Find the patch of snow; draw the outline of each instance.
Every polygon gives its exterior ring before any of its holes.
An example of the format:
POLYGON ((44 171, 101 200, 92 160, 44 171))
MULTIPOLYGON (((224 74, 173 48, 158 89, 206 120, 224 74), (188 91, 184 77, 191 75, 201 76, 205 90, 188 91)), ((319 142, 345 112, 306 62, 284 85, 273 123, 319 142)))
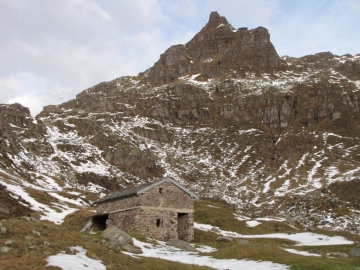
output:
POLYGON ((62 196, 54 192, 49 192, 48 194, 56 198, 61 202, 66 202, 79 206, 84 206, 85 202, 79 198, 75 200, 74 199, 70 199, 62 196))
MULTIPOLYGON (((174 247, 166 246, 165 242, 157 241, 159 245, 155 245, 148 243, 141 242, 134 238, 134 244, 139 247, 140 247, 143 253, 135 256, 134 254, 126 252, 122 253, 135 257, 140 256, 158 258, 167 260, 171 261, 175 261, 187 264, 195 265, 206 266, 210 267, 214 269, 227 269, 231 270, 244 269, 262 270, 275 269, 273 270, 282 269, 289 269, 288 266, 275 263, 267 261, 255 261, 244 259, 240 260, 232 259, 216 259, 210 256, 200 256, 195 252, 190 252, 178 249, 174 247)), ((215 250, 209 247, 204 246, 197 249, 202 252, 211 252, 215 250)))
MULTIPOLYGON (((31 209, 38 212, 40 215, 42 220, 48 220, 53 222, 57 224, 61 224, 64 220, 67 215, 76 211, 78 209, 71 208, 66 205, 55 204, 57 209, 56 211, 47 205, 38 202, 27 193, 22 187, 9 184, 10 183, 2 182, 2 183, 13 196, 17 199, 21 198, 29 204, 31 209)), ((27 206, 29 205, 24 205, 27 206)))
MULTIPOLYGON (((339 236, 328 236, 321 234, 306 232, 302 232, 293 234, 277 233, 273 234, 255 235, 243 235, 235 232, 227 231, 219 229, 220 234, 227 236, 242 238, 273 238, 286 239, 291 240, 297 242, 296 246, 316 246, 339 245, 344 245, 353 244, 353 242, 346 239, 346 238, 339 236)), ((206 224, 201 224, 194 222, 194 228, 205 231, 209 231, 213 226, 206 224)))
POLYGON ((67 191, 68 194, 71 194, 77 196, 81 194, 80 192, 72 191, 67 191))
POLYGON ((295 254, 306 256, 314 256, 321 257, 321 255, 320 254, 316 254, 310 253, 306 251, 301 251, 293 249, 285 248, 284 249, 285 251, 295 254))
POLYGON ((37 173, 33 173, 36 177, 40 177, 35 179, 36 183, 41 187, 46 189, 51 190, 61 191, 62 189, 56 182, 55 180, 45 175, 37 173))
POLYGON ((250 221, 246 221, 247 226, 250 227, 256 227, 256 226, 261 224, 259 221, 255 220, 248 220, 250 221))
POLYGON ((278 217, 270 217, 272 218, 266 217, 262 217, 264 218, 256 218, 256 220, 265 221, 273 221, 284 222, 286 219, 278 217))
POLYGON ((250 220, 251 218, 244 216, 239 215, 234 213, 234 216, 237 220, 242 221, 246 220, 250 220))
POLYGON ((200 73, 192 75, 189 79, 190 81, 193 80, 201 74, 200 73))
POLYGON ((316 246, 339 245, 344 245, 353 244, 353 242, 346 239, 346 238, 339 236, 328 236, 320 234, 307 232, 299 232, 301 233, 290 234, 280 233, 276 234, 254 235, 243 235, 243 238, 273 238, 286 239, 291 240, 297 242, 296 246, 316 246))
POLYGON ((211 205, 207 205, 208 207, 215 208, 221 208, 216 206, 211 205))
POLYGON ((46 266, 53 266, 58 267, 64 270, 106 270, 106 266, 102 262, 101 260, 97 260, 90 258, 85 255, 87 250, 80 246, 74 246, 69 249, 76 254, 66 254, 60 253, 49 257, 45 260, 48 262, 46 266))
POLYGON ((268 179, 266 179, 266 181, 267 181, 264 185, 263 193, 267 193, 270 189, 270 185, 271 183, 276 181, 276 180, 275 176, 273 179, 269 180, 268 180, 271 176, 269 176, 268 179))

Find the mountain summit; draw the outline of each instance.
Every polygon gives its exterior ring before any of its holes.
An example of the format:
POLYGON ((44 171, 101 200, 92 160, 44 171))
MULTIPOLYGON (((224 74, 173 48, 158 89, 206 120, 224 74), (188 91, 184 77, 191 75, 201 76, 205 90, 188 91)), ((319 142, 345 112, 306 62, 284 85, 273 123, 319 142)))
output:
POLYGON ((251 30, 244 28, 234 29, 225 17, 221 17, 217 12, 211 12, 208 23, 189 42, 183 45, 176 45, 169 48, 165 52, 149 71, 148 76, 149 83, 162 84, 171 82, 180 77, 190 74, 200 73, 199 79, 206 80, 218 77, 230 71, 244 74, 248 71, 264 73, 265 72, 272 73, 281 66, 281 61, 274 47, 270 41, 270 36, 266 28, 261 27, 251 30))
POLYGON ((234 28, 230 25, 225 17, 221 16, 215 11, 216 12, 211 12, 208 23, 207 23, 203 29, 210 29, 219 27, 221 25, 228 26, 232 28, 232 29, 234 28))

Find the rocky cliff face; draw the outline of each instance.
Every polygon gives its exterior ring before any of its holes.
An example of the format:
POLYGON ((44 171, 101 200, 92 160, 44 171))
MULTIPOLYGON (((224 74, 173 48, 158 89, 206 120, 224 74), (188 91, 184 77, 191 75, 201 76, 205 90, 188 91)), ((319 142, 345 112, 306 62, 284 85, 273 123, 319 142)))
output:
POLYGON ((209 21, 201 31, 197 34, 187 43, 183 45, 176 45, 169 48, 148 72, 148 82, 155 84, 162 84, 174 81, 177 78, 186 74, 196 73, 200 73, 203 80, 209 79, 221 76, 228 72, 238 72, 243 74, 247 71, 265 71, 272 72, 281 66, 281 61, 270 41, 270 36, 266 28, 261 27, 251 30, 244 28, 235 29, 227 22, 226 18, 222 17, 216 12, 211 12, 209 21))
POLYGON ((111 190, 167 175, 180 182, 201 196, 222 199, 234 204, 238 211, 255 216, 273 214, 287 216, 290 222, 307 221, 303 225, 359 231, 357 203, 352 199, 346 200, 343 194, 332 189, 338 185, 345 190, 359 185, 359 124, 360 55, 337 56, 328 52, 296 58, 278 56, 270 40, 268 31, 261 27, 251 30, 244 28, 234 29, 224 17, 212 12, 206 26, 187 43, 170 47, 149 70, 134 77, 123 77, 101 83, 78 94, 75 99, 59 105, 48 105, 36 119, 30 117, 28 110, 20 105, 3 105, 0 109, 1 133, 1 148, 0 165, 3 172, 15 174, 21 179, 34 183, 51 178, 82 190, 111 190), (338 183, 352 183, 343 186, 338 183))

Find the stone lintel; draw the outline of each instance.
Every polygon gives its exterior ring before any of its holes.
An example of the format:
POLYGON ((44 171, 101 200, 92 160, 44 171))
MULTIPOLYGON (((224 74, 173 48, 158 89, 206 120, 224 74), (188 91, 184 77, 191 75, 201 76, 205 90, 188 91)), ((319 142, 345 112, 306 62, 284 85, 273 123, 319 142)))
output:
POLYGON ((180 213, 190 213, 193 211, 190 209, 172 208, 165 207, 161 207, 143 206, 138 206, 134 207, 122 209, 120 209, 108 212, 99 213, 93 216, 98 216, 103 215, 110 214, 114 213, 127 211, 136 209, 153 210, 157 210, 161 211, 163 210, 175 212, 180 213))
POLYGON ((146 206, 142 206, 139 208, 146 210, 161 210, 159 211, 164 210, 171 211, 179 213, 190 213, 193 211, 190 209, 184 209, 176 208, 160 207, 146 206))

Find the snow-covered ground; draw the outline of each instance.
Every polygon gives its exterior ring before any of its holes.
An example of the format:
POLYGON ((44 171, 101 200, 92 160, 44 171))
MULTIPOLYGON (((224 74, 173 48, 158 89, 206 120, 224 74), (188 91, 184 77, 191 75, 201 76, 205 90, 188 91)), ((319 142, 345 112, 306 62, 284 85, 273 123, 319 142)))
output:
MULTIPOLYGON (((165 242, 159 241, 155 244, 142 242, 136 239, 133 239, 136 246, 140 247, 143 253, 138 255, 127 252, 122 253, 135 257, 149 257, 156 258, 188 264, 193 264, 210 267, 216 269, 227 269, 232 270, 239 269, 262 270, 273 269, 275 270, 290 269, 288 266, 268 261, 256 261, 244 259, 239 260, 235 259, 217 259, 203 253, 215 252, 217 249, 204 245, 199 246, 193 245, 200 252, 191 252, 182 250, 171 246, 167 246, 165 242)), ((334 236, 330 237, 325 235, 320 234, 303 232, 304 233, 288 234, 280 233, 276 234, 254 235, 242 235, 234 232, 221 230, 219 228, 220 234, 234 237, 253 238, 279 238, 292 240, 297 242, 296 246, 314 246, 337 245, 352 244, 353 242, 339 236, 334 236)), ((107 268, 98 260, 94 260, 86 257, 86 250, 81 247, 72 247, 70 248, 76 255, 71 255, 60 253, 47 258, 48 266, 58 266, 64 270, 81 269, 85 269, 102 270, 107 268)), ((300 251, 289 248, 284 248, 286 252, 307 256, 321 256, 317 254, 312 254, 305 251, 300 251)), ((207 231, 211 229, 212 225, 195 223, 195 228, 207 231)))
POLYGON ((75 253, 73 254, 67 254, 61 253, 49 257, 45 260, 49 263, 45 266, 52 266, 59 267, 64 270, 106 270, 106 266, 99 260, 92 259, 86 256, 86 252, 87 250, 80 246, 74 246, 69 249, 75 253))
MULTIPOLYGON (((57 191, 61 191, 63 189, 54 182, 51 186, 47 185, 44 187, 39 185, 35 185, 21 180, 14 176, 8 175, 9 179, 5 181, 0 175, 0 183, 5 186, 10 195, 17 200, 22 204, 27 207, 29 207, 40 214, 42 220, 48 220, 57 224, 61 224, 64 220, 66 216, 70 214, 87 205, 84 201, 78 198, 76 199, 72 199, 66 198, 56 193, 57 191), (54 197, 57 202, 49 202, 49 204, 45 204, 38 201, 29 194, 26 190, 28 188, 32 189, 46 193, 51 196, 54 197), (24 201, 28 204, 25 204, 21 201, 24 201)), ((0 170, 4 174, 6 172, 0 170)))
MULTIPOLYGON (((144 243, 134 239, 134 244, 140 247, 143 252, 142 254, 136 256, 150 257, 157 258, 189 264, 194 264, 203 266, 207 266, 216 269, 226 269, 233 270, 238 269, 261 270, 274 269, 274 270, 291 269, 287 266, 267 261, 257 261, 242 259, 243 260, 231 259, 216 259, 210 256, 202 256, 195 252, 190 252, 178 249, 174 247, 166 246, 165 242, 158 241, 158 245, 148 244, 150 243, 144 243)), ((198 251, 205 253, 215 251, 213 248, 206 246, 197 247, 198 251)), ((125 253, 132 256, 135 255, 129 253, 125 253)))
POLYGON ((318 254, 310 253, 306 251, 301 251, 293 249, 288 248, 284 248, 285 251, 296 254, 306 256, 315 256, 319 257, 322 255, 318 254))
MULTIPOLYGON (((353 244, 353 242, 346 239, 346 238, 339 236, 328 236, 321 234, 314 233, 308 232, 301 232, 292 234, 280 233, 271 234, 255 235, 245 235, 234 232, 222 230, 218 228, 221 235, 242 238, 273 238, 286 239, 291 240, 297 242, 296 246, 315 246, 338 245, 344 245, 353 244)), ((201 224, 195 222, 193 226, 197 229, 205 231, 209 231, 213 226, 206 224, 201 224)))

